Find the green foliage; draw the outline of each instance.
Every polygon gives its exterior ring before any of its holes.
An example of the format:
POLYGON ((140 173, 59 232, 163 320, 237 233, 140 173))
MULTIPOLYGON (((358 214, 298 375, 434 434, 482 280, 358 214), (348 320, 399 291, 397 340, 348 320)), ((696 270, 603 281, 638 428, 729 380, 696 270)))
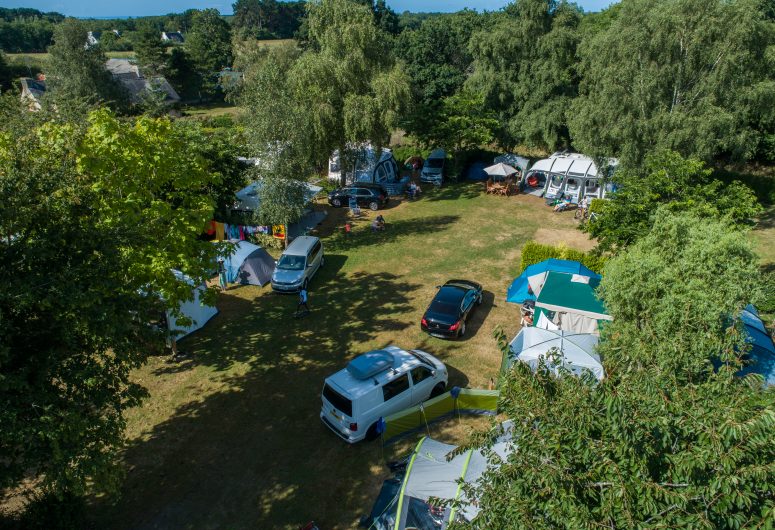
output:
POLYGON ((617 156, 629 164, 640 165, 650 151, 669 149, 705 160, 722 155, 746 160, 755 153, 763 131, 773 131, 775 91, 772 47, 775 42, 775 25, 764 17, 757 0, 682 0, 668 3, 649 0, 631 0, 622 3, 617 15, 604 29, 585 40, 579 51, 582 61, 580 94, 571 107, 570 129, 575 146, 593 156, 617 156))
POLYGON ((4 206, 0 213, 2 265, 0 292, 0 362, 2 406, 0 413, 0 441, 4 454, 0 467, 0 487, 12 487, 33 473, 45 493, 80 496, 92 486, 114 492, 121 476, 118 453, 124 440, 125 410, 138 404, 145 392, 130 380, 130 371, 140 366, 148 354, 161 349, 164 335, 152 325, 165 308, 177 312, 178 302, 192 298, 191 286, 175 278, 172 267, 181 270, 200 282, 207 277, 216 247, 198 238, 214 211, 209 189, 218 180, 209 163, 167 119, 140 118, 134 123, 121 122, 106 109, 90 113, 87 121, 63 122, 61 114, 27 113, 13 106, 2 109, 0 128, 0 192, 4 206))
POLYGON ((157 27, 148 21, 138 24, 138 29, 133 40, 133 45, 136 59, 144 74, 149 75, 156 75, 164 72, 167 61, 166 49, 161 40, 160 33, 157 27))
MULTIPOLYGON (((683 214, 660 219, 650 234, 607 264, 601 289, 614 320, 605 329, 599 348, 608 378, 597 384, 591 376, 577 377, 565 372, 557 376, 543 363, 534 374, 526 364, 517 363, 500 382, 501 408, 513 422, 515 445, 501 466, 486 471, 480 484, 462 486, 467 497, 476 499, 480 513, 472 523, 454 526, 477 528, 732 528, 767 527, 775 505, 770 493, 775 485, 773 433, 775 426, 775 393, 761 389, 761 378, 740 379, 734 375, 740 365, 742 336, 725 323, 725 315, 736 315, 749 300, 755 285, 755 258, 744 236, 721 222, 683 214), (715 372, 709 358, 716 355, 725 360, 715 372)), ((473 437, 473 445, 487 445, 498 429, 473 437)))
POLYGON ((196 13, 193 17, 191 29, 187 36, 186 45, 186 51, 191 62, 202 80, 202 91, 205 96, 210 97, 215 96, 217 88, 218 74, 223 68, 231 67, 233 58, 231 44, 231 29, 228 23, 220 15, 216 9, 205 9, 196 13))
POLYGON ((757 308, 762 312, 770 315, 775 314, 775 267, 770 267, 766 270, 762 271, 762 292, 761 301, 757 304, 757 308))
POLYGON ((44 13, 34 9, 24 8, 9 9, 0 7, 0 49, 9 53, 36 52, 45 52, 52 40, 54 26, 63 20, 64 16, 55 12, 44 13))
POLYGON ((186 51, 180 47, 174 47, 168 57, 165 74, 165 78, 170 82, 182 99, 193 99, 199 95, 200 88, 202 81, 200 74, 196 71, 195 67, 186 51))
POLYGON ((128 95, 118 82, 114 80, 105 67, 107 58, 98 46, 89 47, 85 46, 87 33, 83 22, 69 18, 56 26, 54 34, 54 44, 49 48, 50 58, 47 71, 47 91, 43 101, 65 112, 82 103, 90 105, 106 104, 116 110, 125 109, 128 104, 128 95))
POLYGON ((710 179, 711 171, 699 160, 692 158, 686 159, 673 151, 662 151, 648 156, 642 169, 622 169, 613 176, 620 189, 609 196, 609 200, 592 210, 599 214, 584 226, 591 237, 598 239, 600 250, 613 251, 625 247, 647 233, 656 220, 667 211, 685 211, 690 210, 707 217, 724 217, 735 223, 748 222, 762 210, 750 188, 738 182, 733 182, 725 186, 721 181, 710 179))
POLYGON ((297 175, 307 175, 314 167, 322 167, 335 149, 347 153, 346 145, 370 140, 378 147, 386 144, 400 114, 410 97, 407 79, 399 66, 394 63, 385 42, 385 37, 374 24, 373 15, 369 8, 348 0, 323 0, 309 4, 309 49, 302 52, 294 46, 279 46, 254 55, 252 64, 248 65, 240 100, 251 120, 245 125, 255 154, 281 150, 283 160, 298 166, 297 175))
POLYGON ((520 271, 524 271, 529 266, 552 258, 569 260, 579 262, 590 269, 601 274, 606 262, 606 257, 569 248, 565 245, 553 246, 540 244, 531 240, 524 245, 521 251, 520 271))
POLYGON ((567 111, 570 103, 576 95, 578 82, 575 71, 576 51, 580 38, 577 30, 581 17, 577 7, 564 1, 546 0, 521 0, 509 5, 494 26, 474 34, 470 43, 470 51, 474 58, 474 71, 467 83, 472 90, 483 93, 487 107, 496 112, 502 124, 497 135, 502 146, 507 147, 522 143, 529 146, 553 150, 570 144, 567 111))
POLYGON ((236 34, 242 39, 282 39, 291 38, 299 28, 306 11, 304 3, 299 1, 283 2, 278 2, 274 0, 237 0, 233 5, 233 15, 232 25, 236 34))

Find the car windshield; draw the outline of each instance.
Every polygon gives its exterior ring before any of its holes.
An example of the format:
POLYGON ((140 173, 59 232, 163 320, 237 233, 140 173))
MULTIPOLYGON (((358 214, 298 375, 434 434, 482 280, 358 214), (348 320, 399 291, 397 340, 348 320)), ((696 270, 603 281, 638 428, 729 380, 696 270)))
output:
POLYGON ((277 264, 277 269, 286 270, 302 270, 304 267, 305 258, 302 256, 287 255, 283 255, 280 259, 277 264))
POLYGON ((435 366, 433 362, 432 362, 426 357, 418 352, 414 350, 410 350, 409 354, 411 354, 416 358, 423 363, 427 364, 429 366, 435 366))
POLYGON ((442 158, 435 158, 431 159, 428 159, 425 164, 427 168, 439 168, 443 167, 444 159, 442 158))

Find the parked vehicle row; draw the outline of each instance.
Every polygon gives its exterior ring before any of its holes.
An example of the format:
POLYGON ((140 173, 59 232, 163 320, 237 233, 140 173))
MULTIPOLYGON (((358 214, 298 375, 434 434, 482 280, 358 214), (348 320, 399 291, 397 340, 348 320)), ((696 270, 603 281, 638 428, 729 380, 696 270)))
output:
POLYGON ((328 198, 329 204, 335 207, 350 206, 352 200, 360 207, 367 207, 372 210, 375 211, 386 206, 389 200, 388 193, 380 184, 366 183, 356 183, 335 190, 329 193, 328 198))

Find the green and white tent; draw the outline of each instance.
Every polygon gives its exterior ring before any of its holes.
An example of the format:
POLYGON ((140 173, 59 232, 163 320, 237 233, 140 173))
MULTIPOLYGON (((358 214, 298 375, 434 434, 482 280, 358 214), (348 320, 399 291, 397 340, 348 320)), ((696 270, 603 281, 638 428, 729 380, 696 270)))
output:
POLYGON ((599 279, 577 274, 570 274, 554 272, 548 272, 545 281, 535 304, 536 310, 534 318, 534 326, 549 329, 559 329, 581 333, 599 334, 598 325, 600 321, 609 321, 614 319, 606 312, 604 304, 597 296, 595 291, 599 284, 599 279))
POLYGON ((400 492, 393 530, 404 530, 410 528, 446 528, 452 521, 462 519, 470 521, 478 514, 479 510, 475 503, 465 497, 461 482, 475 483, 490 466, 496 466, 506 459, 512 445, 511 422, 506 422, 502 425, 503 433, 492 447, 493 461, 480 451, 471 449, 447 461, 447 455, 457 447, 442 443, 427 437, 420 440, 408 464, 400 492), (431 507, 427 502, 432 498, 462 502, 460 509, 454 506, 441 509, 431 507))

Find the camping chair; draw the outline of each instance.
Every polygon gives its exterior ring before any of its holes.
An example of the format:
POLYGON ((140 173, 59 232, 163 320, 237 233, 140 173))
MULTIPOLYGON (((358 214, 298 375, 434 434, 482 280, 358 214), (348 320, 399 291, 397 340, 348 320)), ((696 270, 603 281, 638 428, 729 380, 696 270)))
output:
POLYGON ((494 193, 495 190, 494 185, 492 179, 488 179, 485 183, 486 192, 487 194, 494 193))
POLYGON ((508 182, 505 183, 498 186, 497 192, 499 195, 508 196, 509 192, 509 186, 508 182))

